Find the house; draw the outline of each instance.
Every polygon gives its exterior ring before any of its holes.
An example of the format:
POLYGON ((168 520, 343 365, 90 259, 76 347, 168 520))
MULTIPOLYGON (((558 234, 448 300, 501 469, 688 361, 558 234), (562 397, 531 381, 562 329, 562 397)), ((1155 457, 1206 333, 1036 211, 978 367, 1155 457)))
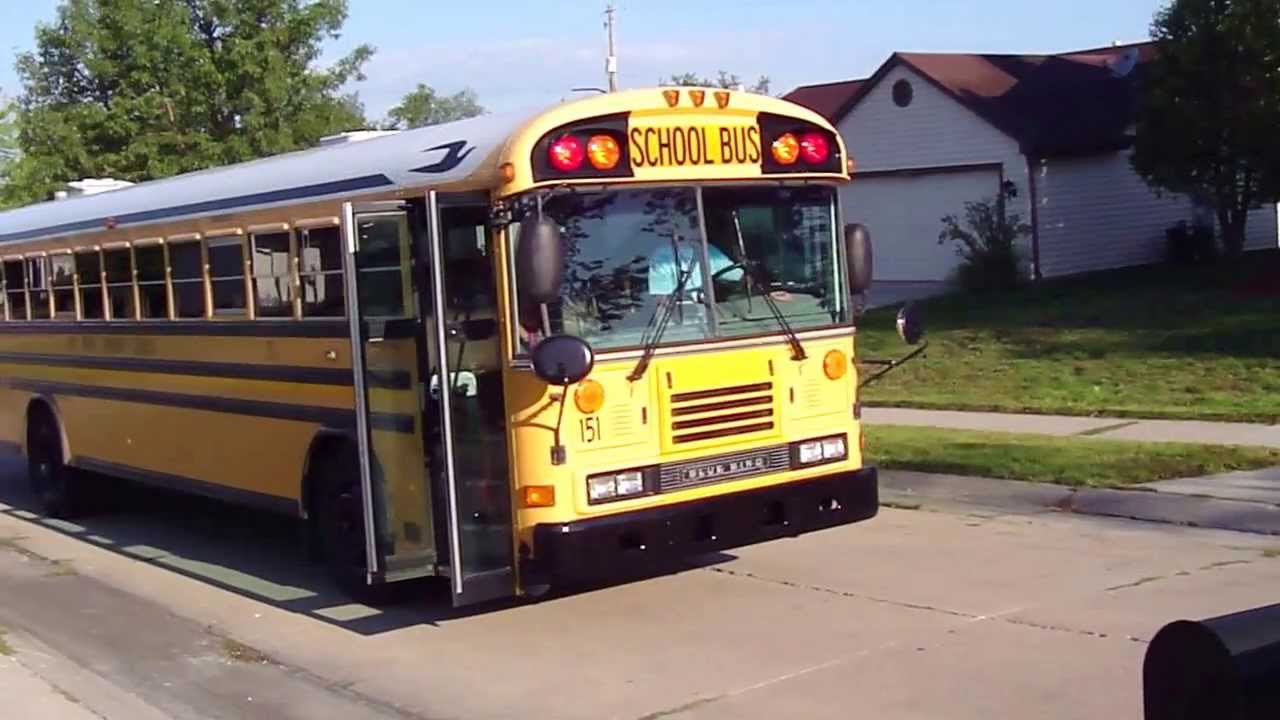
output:
MULTIPOLYGON (((1134 108, 1144 64, 1154 55, 1154 44, 1146 43, 1050 55, 895 53, 868 79, 800 87, 785 96, 826 116, 840 131, 856 164, 854 180, 841 191, 846 221, 866 223, 876 242, 876 280, 880 283, 937 283, 946 280, 959 262, 953 247, 938 244, 941 217, 962 212, 964 203, 1005 193, 1007 210, 1018 213, 1033 228, 1022 249, 1030 274, 1038 278, 1161 261, 1164 256, 1165 228, 1203 213, 1185 196, 1155 195, 1130 167, 1134 108)), ((1280 219, 1274 206, 1254 211, 1248 221, 1248 249, 1280 246, 1280 219)))

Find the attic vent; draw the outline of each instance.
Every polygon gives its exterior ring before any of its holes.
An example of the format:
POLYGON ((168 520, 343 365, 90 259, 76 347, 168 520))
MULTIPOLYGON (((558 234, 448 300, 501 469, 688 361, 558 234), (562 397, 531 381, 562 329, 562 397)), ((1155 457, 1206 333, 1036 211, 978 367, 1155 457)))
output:
POLYGON ((905 108, 909 106, 913 99, 914 92, 912 84, 907 79, 899 79, 892 87, 892 98, 894 102, 898 107, 905 108))
POLYGON ((1107 61, 1107 65, 1113 75, 1118 78, 1122 78, 1130 74, 1134 69, 1138 62, 1138 52, 1136 48, 1130 48, 1121 54, 1107 61))

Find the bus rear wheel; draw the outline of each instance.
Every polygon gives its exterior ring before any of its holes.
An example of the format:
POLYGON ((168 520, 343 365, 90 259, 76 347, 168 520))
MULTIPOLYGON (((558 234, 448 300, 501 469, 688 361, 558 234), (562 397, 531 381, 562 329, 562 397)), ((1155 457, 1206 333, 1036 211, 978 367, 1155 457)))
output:
POLYGON ((47 408, 37 407, 32 409, 29 417, 27 435, 28 478, 32 491, 45 514, 55 518, 70 518, 84 511, 86 499, 85 495, 84 478, 78 470, 65 464, 60 429, 54 416, 47 408))
POLYGON ((369 597, 371 593, 367 580, 368 569, 362 493, 358 461, 351 451, 336 451, 326 455, 316 467, 314 513, 315 530, 322 558, 333 580, 345 592, 357 598, 369 597))

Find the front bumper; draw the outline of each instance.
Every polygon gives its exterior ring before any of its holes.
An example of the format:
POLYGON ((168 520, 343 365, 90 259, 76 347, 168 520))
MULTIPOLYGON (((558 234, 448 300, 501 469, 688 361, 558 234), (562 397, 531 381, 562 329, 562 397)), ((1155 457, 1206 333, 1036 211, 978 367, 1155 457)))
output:
POLYGON ((653 572, 673 559, 722 550, 869 519, 878 513, 878 478, 874 467, 661 507, 574 522, 536 525, 531 556, 521 560, 522 585, 526 588, 549 585, 555 586, 653 572))

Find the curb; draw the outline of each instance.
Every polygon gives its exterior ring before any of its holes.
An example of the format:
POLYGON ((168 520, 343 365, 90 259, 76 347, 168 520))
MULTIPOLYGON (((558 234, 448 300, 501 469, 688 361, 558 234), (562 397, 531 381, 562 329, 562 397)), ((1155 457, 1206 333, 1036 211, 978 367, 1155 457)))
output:
POLYGON ((1085 515, 1113 517, 1184 526, 1227 530, 1268 535, 1280 535, 1280 507, 1262 503, 1166 493, 1141 488, 1129 490, 1093 488, 1077 488, 999 479, 902 471, 882 470, 880 476, 882 504, 901 505, 931 501, 988 507, 1018 512, 1060 511, 1085 515))

